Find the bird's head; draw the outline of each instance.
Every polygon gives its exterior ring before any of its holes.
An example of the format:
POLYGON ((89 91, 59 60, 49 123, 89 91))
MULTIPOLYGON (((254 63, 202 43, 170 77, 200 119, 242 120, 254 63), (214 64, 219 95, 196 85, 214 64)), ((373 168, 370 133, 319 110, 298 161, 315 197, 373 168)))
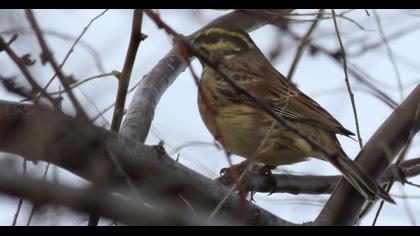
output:
POLYGON ((229 59, 237 55, 243 54, 252 50, 255 50, 256 46, 250 37, 246 32, 239 30, 226 28, 212 27, 204 30, 198 34, 194 37, 193 42, 198 48, 208 55, 229 59))

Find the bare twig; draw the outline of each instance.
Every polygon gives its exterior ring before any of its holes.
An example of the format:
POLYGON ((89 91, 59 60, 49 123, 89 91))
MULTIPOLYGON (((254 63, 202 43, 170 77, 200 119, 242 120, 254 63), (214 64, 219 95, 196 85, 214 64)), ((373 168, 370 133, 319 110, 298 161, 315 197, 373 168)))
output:
MULTIPOLYGON (((80 39, 81 40, 77 43, 81 46, 85 48, 92 57, 97 68, 97 69, 100 73, 104 73, 105 71, 99 52, 91 45, 88 43, 80 39)), ((42 32, 45 35, 51 36, 65 41, 70 41, 74 42, 79 37, 72 36, 74 35, 67 34, 63 32, 59 32, 51 29, 43 29, 42 32)), ((3 34, 31 34, 35 33, 29 28, 23 27, 19 27, 10 29, 0 31, 0 35, 3 34)))
POLYGON ((38 24, 31 10, 26 8, 25 12, 29 22, 34 31, 43 52, 43 60, 49 61, 54 70, 57 74, 60 81, 68 95, 75 109, 78 116, 85 118, 88 118, 84 110, 75 96, 71 90, 70 85, 70 81, 69 77, 65 76, 61 70, 61 69, 55 60, 44 39, 42 33, 38 24))
POLYGON ((395 58, 391 49, 388 42, 387 37, 386 37, 382 27, 380 18, 378 14, 374 8, 372 11, 374 14, 375 18, 381 37, 381 38, 387 49, 387 52, 392 65, 396 76, 398 88, 399 88, 400 98, 401 102, 403 100, 404 96, 402 85, 402 82, 399 70, 395 60, 395 58))
MULTIPOLYGON (((415 32, 415 31, 420 29, 420 25, 419 22, 415 22, 417 23, 411 24, 395 32, 388 35, 387 37, 387 41, 394 40, 399 38, 402 36, 415 32)), ((353 53, 349 53, 347 57, 354 57, 362 55, 367 51, 372 50, 379 47, 383 45, 383 41, 382 39, 379 41, 374 43, 368 44, 362 44, 363 46, 357 51, 353 53)), ((350 46, 357 43, 360 43, 360 39, 355 39, 351 41, 349 41, 347 45, 350 46)))
MULTIPOLYGON (((17 222, 18 217, 23 203, 23 197, 20 197, 19 200, 17 209, 15 214, 14 217, 12 224, 12 226, 15 226, 17 222)), ((23 175, 26 176, 27 172, 27 160, 23 160, 23 165, 22 163, 23 171, 23 175)))
MULTIPOLYGON (((387 105, 394 109, 398 105, 394 100, 385 93, 378 88, 372 83, 368 81, 359 73, 355 70, 348 66, 348 72, 353 75, 356 80, 371 90, 378 95, 377 97, 383 101, 387 105)), ((272 24, 276 26, 281 30, 285 32, 295 40, 301 43, 301 37, 292 31, 284 28, 282 24, 275 20, 266 16, 266 15, 259 12, 254 12, 253 16, 272 24)), ((339 56, 339 52, 332 52, 318 45, 313 43, 309 43, 309 48, 313 53, 320 52, 324 53, 331 59, 339 65, 342 66, 342 62, 339 56)), ((244 11, 245 15, 248 11, 244 11)))
POLYGON ((303 53, 305 47, 306 47, 310 40, 310 38, 316 27, 323 13, 323 9, 320 9, 315 19, 303 37, 297 49, 290 68, 289 70, 286 79, 291 80, 298 63, 303 53))
POLYGON ((31 86, 34 93, 38 92, 44 97, 51 103, 55 109, 60 110, 57 103, 46 91, 42 89, 38 83, 35 80, 29 71, 26 67, 26 66, 18 55, 11 49, 9 44, 5 42, 5 41, 0 35, 0 48, 1 48, 6 51, 6 52, 9 56, 19 68, 19 69, 23 74, 31 86))
POLYGON ((337 23, 335 15, 335 10, 331 9, 334 26, 338 40, 340 45, 342 58, 343 60, 343 66, 344 70, 346 87, 347 87, 351 103, 354 116, 355 123, 358 140, 360 149, 362 149, 363 145, 362 137, 361 137, 358 118, 357 111, 355 103, 354 95, 352 91, 348 77, 347 63, 345 50, 342 42, 337 23))
MULTIPOLYGON (((36 208, 36 207, 37 206, 33 205, 31 210, 30 215, 27 222, 26 226, 29 226, 30 225, 34 215, 36 208)), ((50 165, 50 163, 47 163, 47 164, 44 171, 42 178, 43 181, 45 181, 50 165)))
MULTIPOLYGON (((80 34, 76 39, 68 51, 64 58, 62 62, 60 63, 59 68, 61 70, 69 57, 73 51, 75 47, 79 42, 81 39, 93 22, 103 15, 108 11, 108 10, 109 9, 105 10, 91 20, 88 24, 88 25, 84 27, 84 28, 80 34)), ((47 83, 44 88, 45 92, 49 86, 57 76, 57 72, 55 72, 55 73, 52 77, 47 83)))
MULTIPOLYGON (((113 71, 112 72, 95 75, 87 78, 83 79, 80 80, 75 83, 71 84, 71 89, 77 88, 78 87, 85 83, 96 79, 99 78, 111 76, 117 77, 120 73, 121 72, 113 71)), ((52 96, 66 93, 66 91, 64 91, 58 90, 60 91, 49 92, 48 94, 52 96)), ((24 102, 30 100, 28 99, 23 99, 19 102, 24 102)))
POLYGON ((124 113, 124 107, 130 78, 140 42, 145 39, 141 31, 141 29, 143 14, 142 10, 136 8, 133 13, 131 35, 129 44, 122 72, 118 78, 119 79, 118 88, 114 111, 111 126, 111 130, 115 131, 119 130, 124 113))

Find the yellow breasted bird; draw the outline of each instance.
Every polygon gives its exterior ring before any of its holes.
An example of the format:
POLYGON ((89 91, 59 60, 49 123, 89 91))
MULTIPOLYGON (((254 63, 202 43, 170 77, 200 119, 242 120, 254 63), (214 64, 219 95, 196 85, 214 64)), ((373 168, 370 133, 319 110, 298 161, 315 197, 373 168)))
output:
POLYGON ((211 133, 224 147, 228 151, 253 161, 270 166, 286 165, 303 161, 309 157, 313 157, 330 162, 341 172, 347 181, 367 199, 373 199, 378 196, 383 199, 393 203, 393 199, 356 163, 347 156, 336 138, 336 133, 348 136, 355 134, 345 128, 331 115, 317 103, 298 89, 279 72, 275 69, 246 32, 230 28, 207 28, 194 37, 192 41, 195 46, 205 54, 222 62, 220 67, 229 77, 259 100, 264 102, 281 117, 286 119, 303 132, 314 139, 320 144, 339 154, 334 157, 327 156, 312 146, 300 136, 294 132, 288 130, 268 114, 260 109, 252 100, 242 94, 238 94, 223 78, 220 74, 202 61, 203 71, 199 85, 198 104, 201 116, 206 126, 211 133))

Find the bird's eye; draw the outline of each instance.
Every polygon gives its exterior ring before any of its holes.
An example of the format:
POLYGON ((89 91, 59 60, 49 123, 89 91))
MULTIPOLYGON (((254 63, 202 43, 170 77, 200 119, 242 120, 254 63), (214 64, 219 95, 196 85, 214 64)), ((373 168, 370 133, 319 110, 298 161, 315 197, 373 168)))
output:
POLYGON ((220 41, 222 37, 223 36, 219 33, 212 33, 208 35, 205 39, 205 43, 210 44, 214 44, 220 41))

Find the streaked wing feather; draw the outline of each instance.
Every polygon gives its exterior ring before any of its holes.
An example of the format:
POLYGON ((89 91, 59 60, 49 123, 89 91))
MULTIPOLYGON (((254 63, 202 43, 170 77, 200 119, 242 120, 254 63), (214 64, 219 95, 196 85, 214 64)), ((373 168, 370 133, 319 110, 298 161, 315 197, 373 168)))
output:
MULTIPOLYGON (((241 86, 261 100, 269 103, 272 109, 284 117, 289 119, 305 121, 333 132, 349 136, 350 135, 355 135, 350 131, 344 128, 338 121, 316 102, 287 81, 282 79, 269 80, 264 78, 259 77, 255 74, 252 75, 244 73, 236 73, 232 78, 241 78, 240 80, 236 80, 241 86)), ((253 105, 249 98, 243 95, 238 95, 230 88, 227 90, 226 86, 220 86, 219 91, 229 100, 237 103, 241 101, 246 104, 253 105)), ((279 75, 284 78, 278 71, 270 73, 276 73, 274 77, 279 77, 279 75)), ((268 73, 264 70, 264 74, 268 73)))
POLYGON ((297 96, 290 99, 289 106, 293 112, 300 114, 302 120, 313 123, 313 124, 334 132, 346 135, 354 135, 352 132, 344 128, 338 121, 316 102, 298 90, 299 92, 297 96))

